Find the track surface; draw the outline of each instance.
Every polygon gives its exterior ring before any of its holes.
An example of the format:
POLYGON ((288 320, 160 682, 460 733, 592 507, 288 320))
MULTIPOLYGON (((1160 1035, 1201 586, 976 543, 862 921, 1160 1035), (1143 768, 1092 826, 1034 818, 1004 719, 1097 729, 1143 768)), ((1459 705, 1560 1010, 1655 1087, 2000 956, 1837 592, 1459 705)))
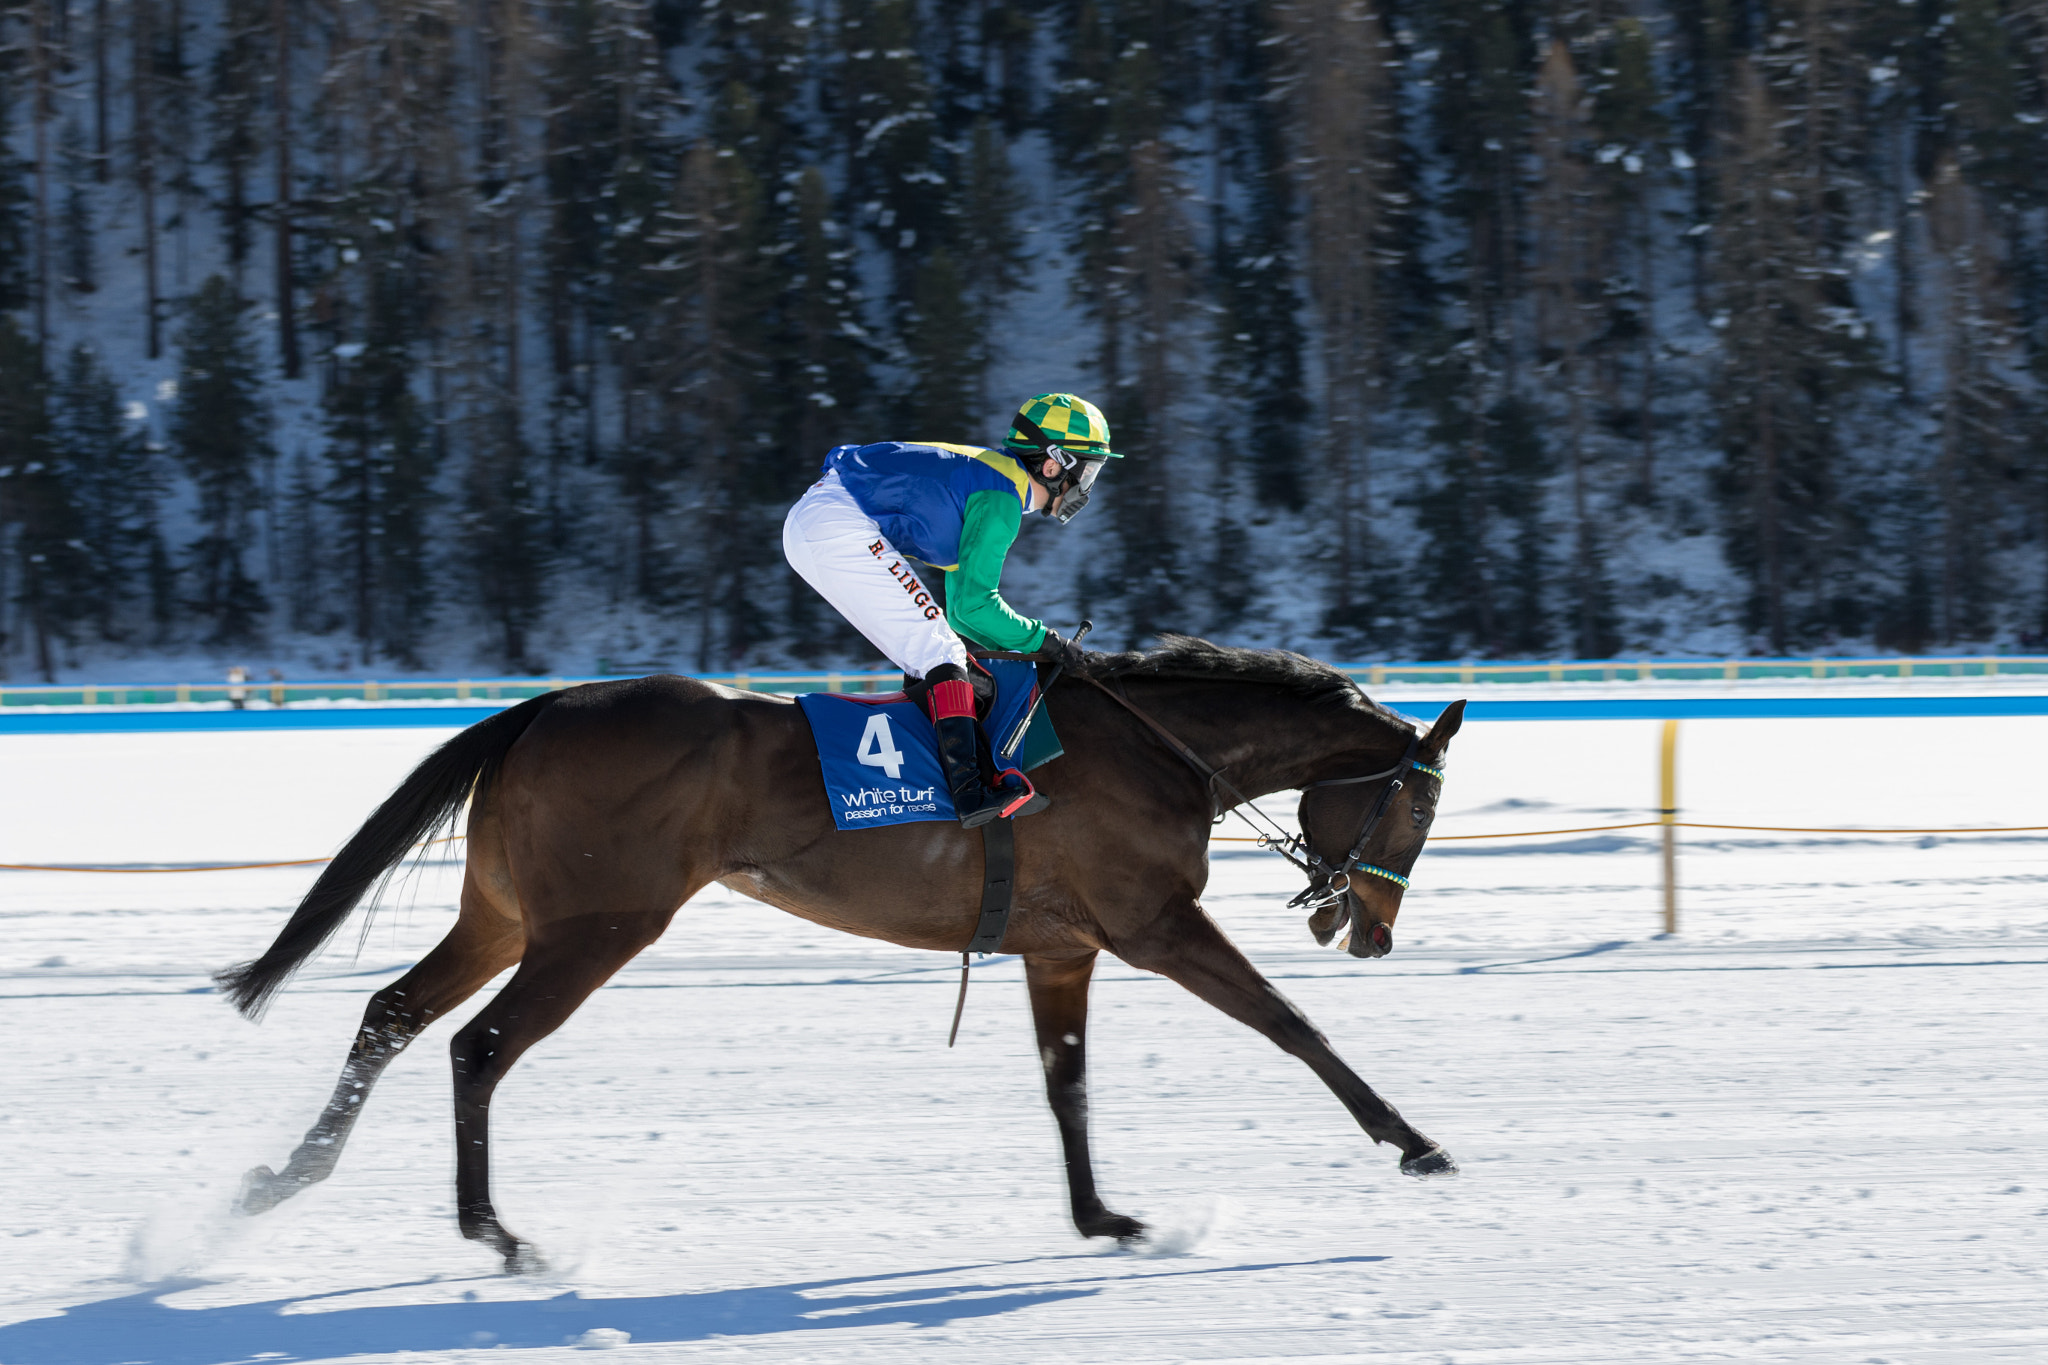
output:
MULTIPOLYGON (((1424 856, 1389 959, 1365 964, 1316 948, 1280 903, 1295 888, 1284 865, 1248 850, 1219 853, 1209 908, 1367 1077, 1464 1164, 1458 1181, 1414 1183, 1362 1138, 1307 1071, 1170 985, 1110 963, 1098 977, 1091 1054, 1097 1157, 1111 1204, 1156 1222, 1159 1255, 1111 1252, 1072 1236, 1014 961, 979 970, 959 1049, 942 1046, 954 985, 946 960, 823 932, 720 892, 692 903, 670 933, 517 1069, 497 1103, 499 1205, 554 1261, 548 1277, 511 1281, 452 1230, 444 1032, 393 1066, 333 1181, 255 1221, 225 1215, 240 1171, 282 1158, 324 1098, 366 994, 428 946, 448 923, 456 870, 431 867, 365 937, 322 959, 256 1028, 205 991, 206 972, 265 943, 310 873, 0 877, 0 1211, 0 1361, 7 1365, 189 1365, 358 1358, 553 1361, 592 1328, 628 1334, 616 1360, 809 1361, 1967 1362, 2048 1360, 2048 1142, 2040 1003, 2048 989, 2047 840, 1748 838, 1686 845, 1683 935, 1658 940, 1654 844, 1607 835, 1538 845, 1437 845, 1424 856)), ((0 861, 206 861, 301 856, 330 849, 438 734, 410 732, 37 736, 0 739, 0 861)), ((1691 818, 1747 823, 2048 824, 2048 720, 1689 722, 1681 797, 1691 818)), ((1455 745, 1443 833, 1632 819, 1651 801, 1655 724, 1477 724, 1455 745)))

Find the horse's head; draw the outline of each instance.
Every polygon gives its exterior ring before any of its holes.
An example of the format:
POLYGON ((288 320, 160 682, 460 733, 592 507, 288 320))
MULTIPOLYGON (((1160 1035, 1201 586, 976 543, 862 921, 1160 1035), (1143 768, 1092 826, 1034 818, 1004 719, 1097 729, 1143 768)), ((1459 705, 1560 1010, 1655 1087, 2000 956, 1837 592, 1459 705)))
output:
POLYGON ((1416 733, 1413 753, 1382 779, 1363 782, 1339 780, 1305 789, 1297 815, 1309 850, 1328 871, 1328 880, 1320 885, 1340 892, 1319 905, 1308 922, 1318 942, 1326 945, 1347 921, 1352 928, 1343 946, 1357 958, 1384 957, 1392 948, 1391 927, 1397 917, 1410 874, 1424 846, 1440 794, 1441 770, 1448 745, 1462 723, 1465 701, 1459 700, 1449 705, 1432 725, 1416 733))

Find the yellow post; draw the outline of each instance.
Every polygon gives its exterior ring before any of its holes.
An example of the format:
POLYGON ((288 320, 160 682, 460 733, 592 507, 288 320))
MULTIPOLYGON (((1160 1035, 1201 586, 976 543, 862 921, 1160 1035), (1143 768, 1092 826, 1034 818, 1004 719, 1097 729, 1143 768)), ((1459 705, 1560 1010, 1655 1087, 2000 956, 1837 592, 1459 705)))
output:
POLYGON ((1675 718, 1663 722, 1661 746, 1660 779, 1660 820, 1662 824, 1663 904, 1663 933, 1674 936, 1678 930, 1675 856, 1676 788, 1676 753, 1679 723, 1675 718))

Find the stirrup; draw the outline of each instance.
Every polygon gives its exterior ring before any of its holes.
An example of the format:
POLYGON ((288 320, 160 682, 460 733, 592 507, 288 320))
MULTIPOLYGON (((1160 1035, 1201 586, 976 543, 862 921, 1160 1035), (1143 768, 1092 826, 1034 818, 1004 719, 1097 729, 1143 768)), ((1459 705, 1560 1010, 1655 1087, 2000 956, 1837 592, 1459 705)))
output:
POLYGON ((1008 779, 1015 778, 1022 789, 1014 798, 1007 801, 998 812, 998 818, 1017 818, 1038 813, 1049 807, 1051 802, 1049 797, 1037 792, 1034 785, 1022 771, 1014 767, 1003 770, 996 774, 999 792, 1008 785, 1008 779))

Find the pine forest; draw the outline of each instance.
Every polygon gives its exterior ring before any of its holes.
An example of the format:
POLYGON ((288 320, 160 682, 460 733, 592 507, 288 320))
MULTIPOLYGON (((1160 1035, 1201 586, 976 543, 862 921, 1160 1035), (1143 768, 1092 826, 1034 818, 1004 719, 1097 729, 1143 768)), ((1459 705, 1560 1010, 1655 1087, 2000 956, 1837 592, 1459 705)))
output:
POLYGON ((1072 389, 1103 407, 1123 452, 1073 525, 1029 518, 1003 582, 1018 610, 1120 647, 1172 629, 1351 660, 2039 650, 2048 629, 2048 0, 0 0, 0 676, 30 680, 244 663, 304 672, 733 670, 866 665, 875 653, 782 563, 780 521, 834 444, 895 439, 996 442, 1024 397, 1072 389))

